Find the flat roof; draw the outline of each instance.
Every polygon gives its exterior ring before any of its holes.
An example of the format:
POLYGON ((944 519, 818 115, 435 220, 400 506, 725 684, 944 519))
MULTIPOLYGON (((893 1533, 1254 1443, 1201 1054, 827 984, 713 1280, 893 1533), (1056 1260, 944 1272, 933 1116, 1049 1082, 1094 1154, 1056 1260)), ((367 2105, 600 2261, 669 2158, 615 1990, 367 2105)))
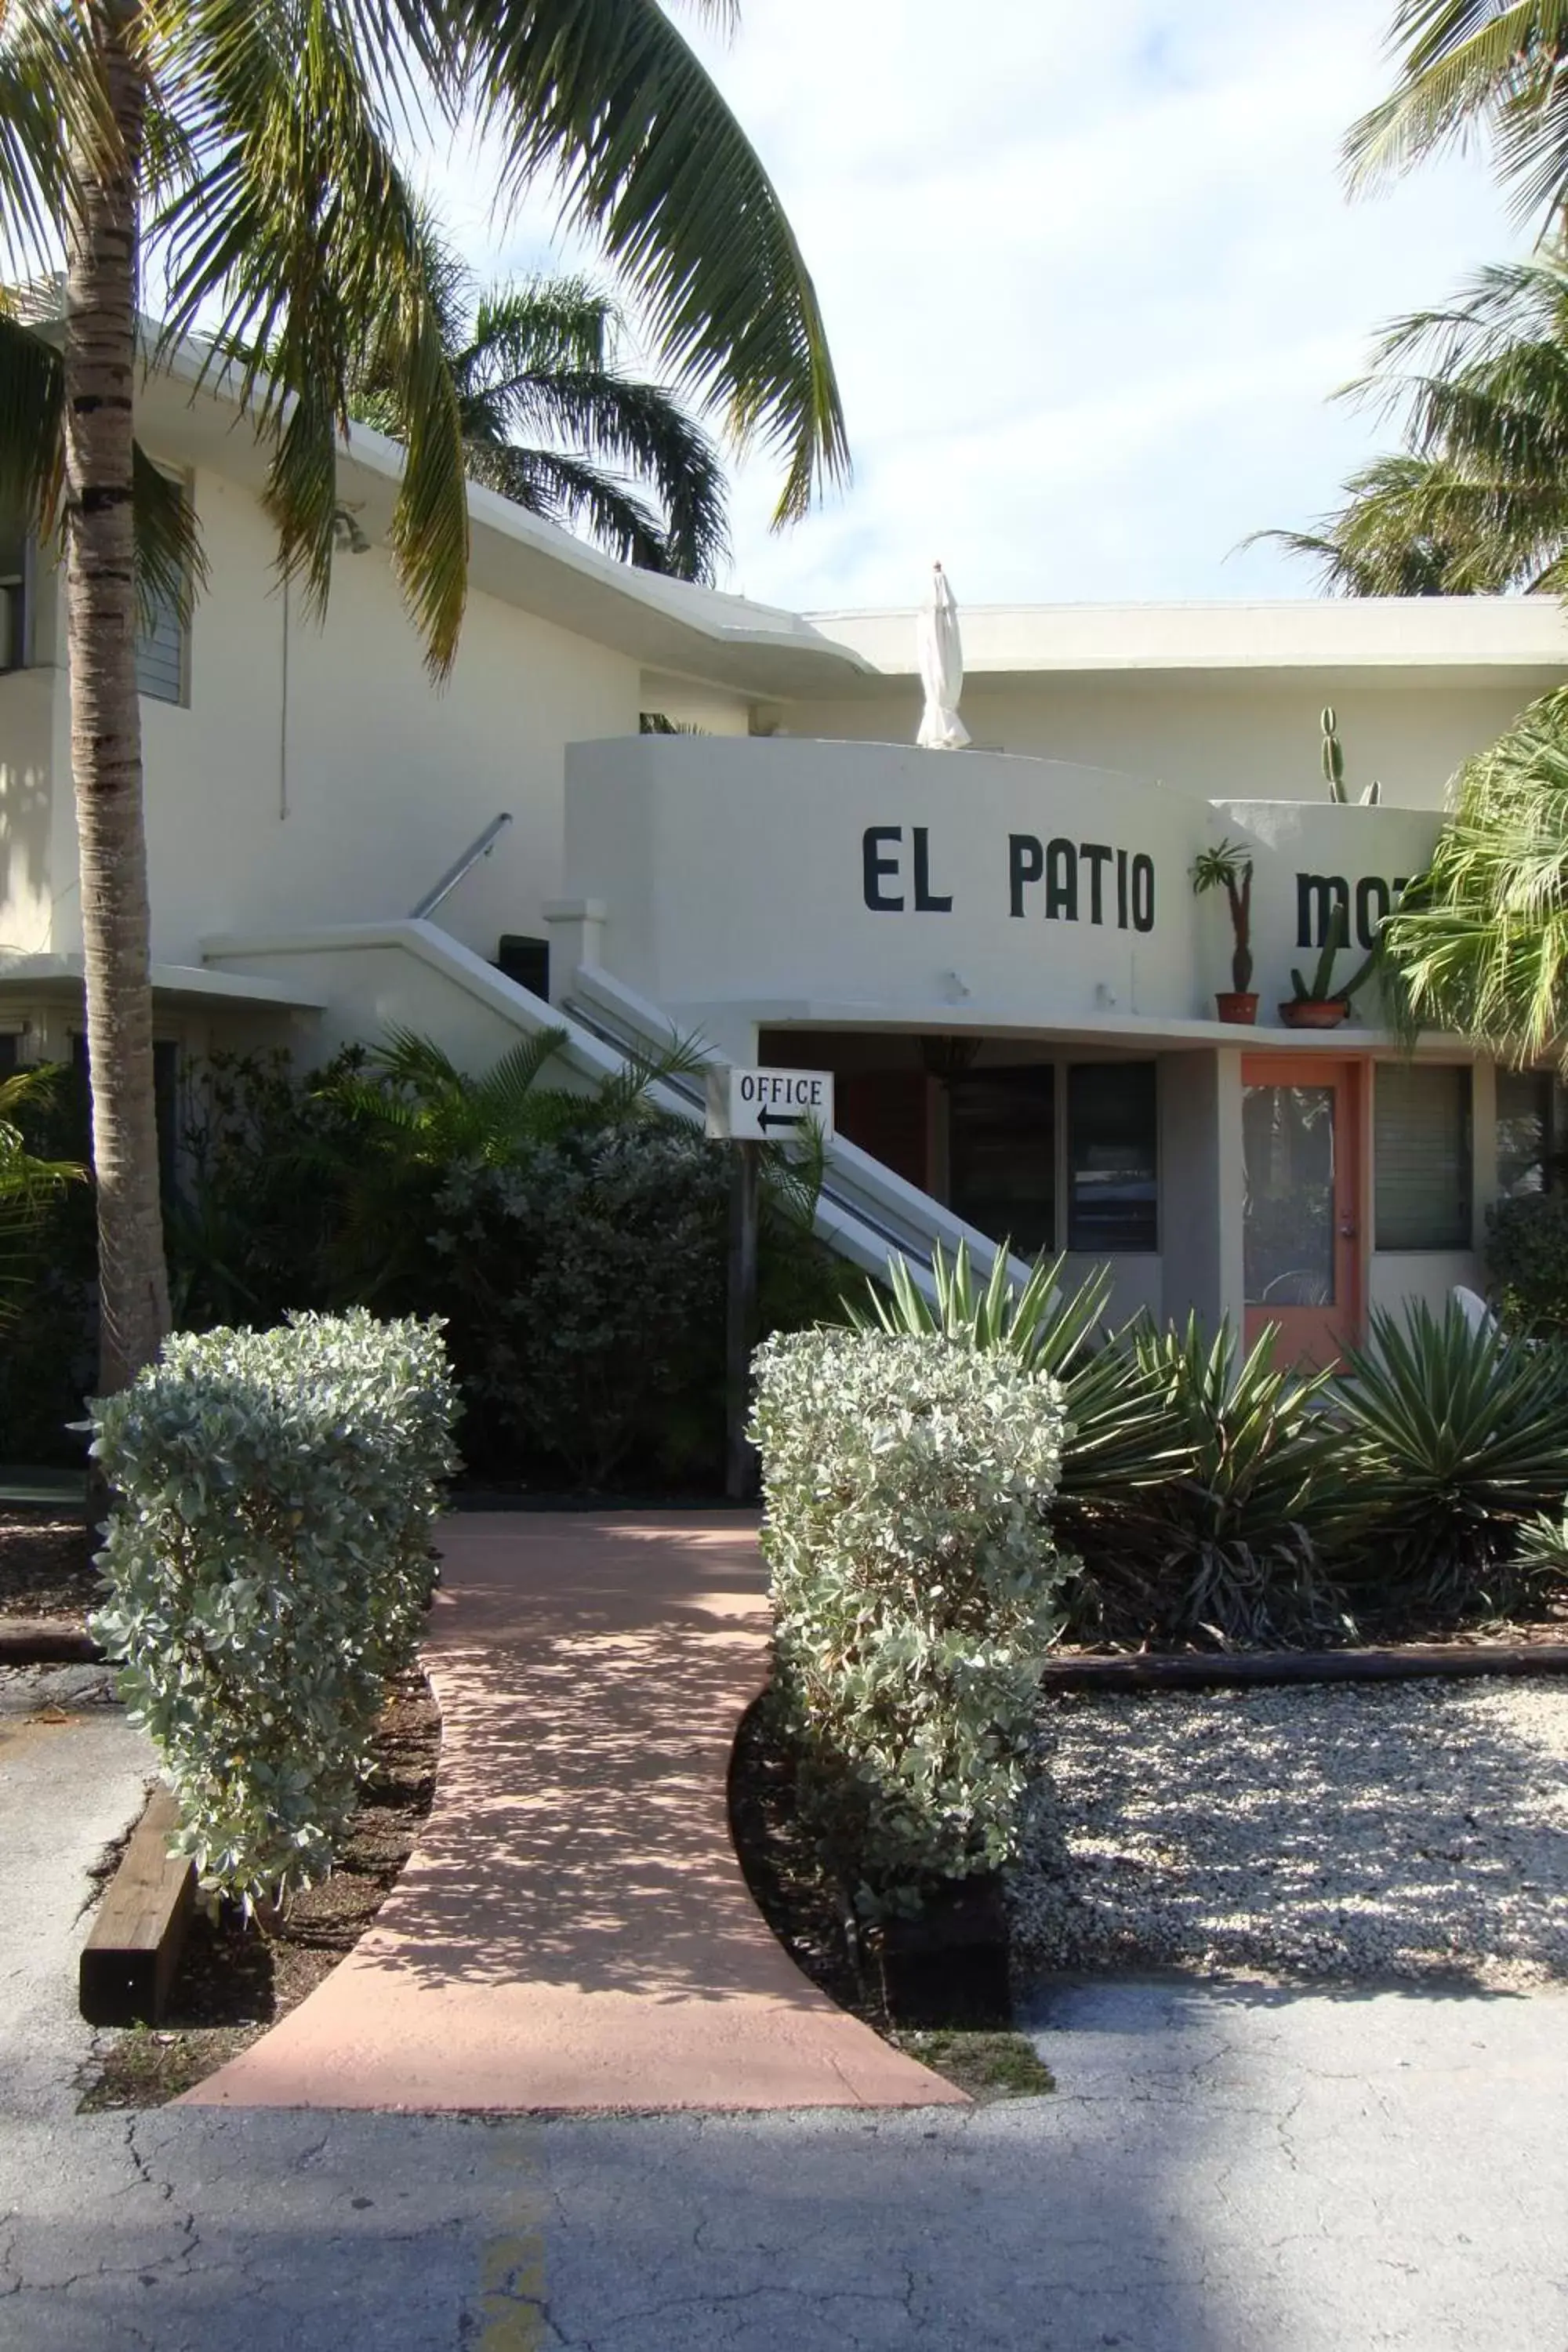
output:
MULTIPOLYGON (((1323 598, 1309 600, 958 606, 966 675, 1094 672, 1372 670, 1456 672, 1456 682, 1477 683, 1476 673, 1568 672, 1568 618, 1555 595, 1410 598, 1323 598)), ((899 610, 819 612, 807 616, 819 633, 856 654, 881 677, 916 676, 916 607, 899 610)))
MULTIPOLYGON (((1399 675, 1470 685, 1568 675, 1568 617, 1554 595, 1381 599, 1335 598, 1009 605, 958 603, 965 667, 970 677, 1119 674, 1363 672, 1392 684, 1399 675)), ((627 567, 490 490, 469 485, 472 587, 657 669, 763 701, 875 695, 884 680, 916 677, 916 607, 799 613, 627 567)), ((237 404, 237 372, 211 361, 207 346, 192 338, 142 383, 140 431, 154 452, 186 464, 205 465, 259 494, 265 481, 266 450, 244 426, 237 404)), ((399 445, 359 424, 341 450, 343 492, 370 540, 385 543, 404 460, 399 445)))

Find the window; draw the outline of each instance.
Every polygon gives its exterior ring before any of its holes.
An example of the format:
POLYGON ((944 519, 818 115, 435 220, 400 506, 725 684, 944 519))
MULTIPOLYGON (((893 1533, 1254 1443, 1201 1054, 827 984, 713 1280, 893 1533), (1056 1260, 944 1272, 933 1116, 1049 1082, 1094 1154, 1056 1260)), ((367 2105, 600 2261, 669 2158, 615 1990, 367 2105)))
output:
POLYGON ((32 551, 27 532, 19 522, 0 523, 0 672, 24 667, 29 660, 30 588, 32 572, 32 551))
POLYGON ((1561 1162, 1568 1139, 1563 1094, 1550 1072, 1500 1070, 1496 1072, 1498 1181, 1500 1196, 1508 1198, 1550 1191, 1562 1182, 1561 1162))
POLYGON ((1072 1065, 1068 1071, 1068 1248, 1097 1253, 1157 1251, 1159 1244, 1156 1067, 1150 1062, 1072 1065))
MULTIPOLYGON (((179 705, 187 699, 188 628, 180 616, 177 604, 172 595, 154 595, 151 612, 138 630, 135 652, 137 688, 143 697, 179 705)), ((180 493, 183 502, 189 495, 183 488, 180 493)))
POLYGON ((1375 1073, 1374 1138, 1375 1247, 1383 1252, 1470 1248, 1473 1238, 1471 1161, 1471 1087, 1468 1068, 1384 1065, 1375 1073))
POLYGON ((1056 1223, 1054 1069, 1047 1064, 970 1071, 950 1081, 949 1199, 953 1212, 995 1241, 1008 1239, 1026 1256, 1054 1246, 1056 1223))
MULTIPOLYGON (((160 1039, 153 1043, 154 1108, 158 1147, 160 1183, 166 1203, 176 1192, 180 1146, 179 1048, 174 1040, 160 1039)), ((85 1033, 72 1033, 70 1066, 77 1089, 85 1136, 90 1138, 90 1112, 89 1096, 89 1064, 85 1033)))

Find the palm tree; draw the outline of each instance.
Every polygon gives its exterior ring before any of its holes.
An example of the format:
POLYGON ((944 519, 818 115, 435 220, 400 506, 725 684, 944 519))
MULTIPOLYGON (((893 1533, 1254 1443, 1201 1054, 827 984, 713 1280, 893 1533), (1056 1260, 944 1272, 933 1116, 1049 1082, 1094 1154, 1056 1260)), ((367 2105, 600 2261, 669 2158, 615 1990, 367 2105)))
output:
MULTIPOLYGON (((443 345, 439 253, 397 161, 397 129, 439 111, 498 135, 504 201, 542 174, 557 182, 565 219, 595 236, 640 301, 662 362, 684 394, 720 403, 738 440, 761 442, 785 461, 775 520, 796 517, 847 459, 840 404, 815 290, 775 191, 708 74, 655 0, 5 0, 0 17, 0 226, 16 266, 39 271, 65 254, 63 338, 56 364, 9 319, 0 375, 0 482, 40 530, 62 532, 104 1334, 100 1386, 112 1391, 156 1351, 169 1316, 158 1199, 141 737, 134 670, 137 302, 142 285, 162 286, 170 336, 216 321, 213 356, 270 448, 266 494, 285 574, 300 578, 318 608, 328 595, 338 501, 334 469, 355 382, 390 386, 405 428, 406 459, 389 541, 409 609, 437 677, 451 664, 462 617, 468 548, 461 412, 443 345)), ((144 494, 143 542, 157 536, 144 494)))
POLYGON ((1352 126, 1344 152, 1352 187, 1373 184, 1483 129, 1489 135, 1500 176, 1514 187, 1521 217, 1551 218, 1568 211, 1568 0, 1399 0, 1388 42, 1399 55, 1399 80, 1388 97, 1352 126))
POLYGON ((1384 332, 1368 374, 1344 391, 1402 417, 1406 451, 1377 460, 1348 479, 1345 504, 1310 532, 1259 532, 1317 562, 1326 588, 1349 594, 1447 594, 1560 591, 1568 586, 1568 247, 1559 238, 1524 260, 1482 270, 1448 306, 1400 318, 1384 332))
MULTIPOLYGON (((625 320, 615 299, 582 277, 545 276, 479 292, 466 266, 454 255, 446 263, 444 333, 456 387, 468 477, 547 520, 581 529, 622 562, 675 576, 711 583, 729 553, 723 474, 713 443, 667 388, 629 374, 618 362, 625 320), (653 491, 657 509, 639 492, 639 484, 653 491)), ((366 385, 354 412, 400 438, 403 422, 384 387, 366 385)))
POLYGON ((1453 807, 1429 870, 1383 926, 1379 942, 1403 981, 1415 1020, 1470 1036, 1506 1061, 1528 1064, 1551 1054, 1568 1066, 1568 688, 1559 688, 1530 706, 1493 748, 1469 761, 1457 779, 1453 807))

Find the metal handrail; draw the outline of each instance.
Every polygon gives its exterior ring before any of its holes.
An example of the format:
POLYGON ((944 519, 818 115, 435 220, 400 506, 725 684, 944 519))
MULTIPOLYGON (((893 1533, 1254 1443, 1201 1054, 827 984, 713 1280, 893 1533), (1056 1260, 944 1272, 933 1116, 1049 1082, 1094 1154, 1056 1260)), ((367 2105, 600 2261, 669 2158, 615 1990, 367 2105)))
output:
POLYGON ((426 919, 477 863, 489 856, 499 836, 514 821, 510 812, 502 812, 498 814, 428 893, 410 909, 409 920, 426 919))

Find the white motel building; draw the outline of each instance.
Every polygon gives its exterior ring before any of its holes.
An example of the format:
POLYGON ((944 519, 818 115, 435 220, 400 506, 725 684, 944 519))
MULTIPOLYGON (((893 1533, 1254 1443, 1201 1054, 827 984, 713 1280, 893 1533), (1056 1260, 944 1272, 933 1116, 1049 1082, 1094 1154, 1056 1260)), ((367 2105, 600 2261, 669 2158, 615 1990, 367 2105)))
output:
MULTIPOLYGON (((1369 1307, 1479 1286, 1488 1204, 1550 1181, 1560 1113, 1549 1074, 1500 1070, 1450 1035, 1403 1055, 1362 998, 1337 1029, 1287 1028, 1277 1010, 1342 907, 1361 953, 1399 887, 1429 856, 1453 772, 1568 671, 1568 628, 1555 599, 1530 598, 963 609, 965 752, 921 751, 914 613, 791 614, 626 569, 476 488, 469 612, 449 685, 430 688, 384 550, 398 462, 392 446, 358 431, 340 483, 363 551, 340 556, 324 626, 278 584, 255 446, 224 398, 176 371, 148 386, 141 434, 195 502, 211 581, 187 630, 168 614, 142 642, 142 682, 161 1071, 169 1097, 211 1048, 285 1041, 302 1064, 405 1024, 476 1069, 545 1023, 566 1027, 568 1066, 592 1075, 637 1045, 698 1033, 715 1058, 832 1070, 838 1121, 818 1223, 857 1266, 970 1237, 1111 1265, 1117 1311, 1276 1322, 1302 1355, 1357 1337, 1369 1307), (1224 894, 1194 897, 1193 859, 1224 838, 1252 857, 1256 1026, 1217 1021, 1232 947, 1224 894), (1331 803, 1320 772, 1320 709, 1335 707, 1351 799, 1331 803), (691 731, 646 733, 645 713, 691 731)), ((0 1064, 79 1053, 81 959, 61 609, 47 562, 16 535, 0 541, 0 1064)), ((672 1099, 700 1118, 697 1086, 672 1099)))

